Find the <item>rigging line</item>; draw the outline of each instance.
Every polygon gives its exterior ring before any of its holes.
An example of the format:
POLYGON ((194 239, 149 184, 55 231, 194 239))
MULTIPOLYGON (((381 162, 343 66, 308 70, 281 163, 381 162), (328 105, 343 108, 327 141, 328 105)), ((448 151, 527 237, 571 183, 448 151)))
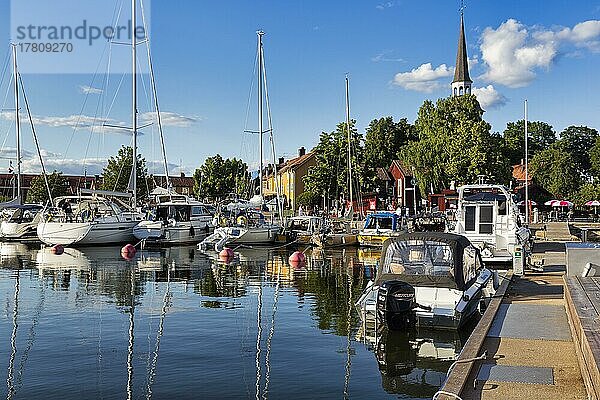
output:
POLYGON ((265 381, 264 390, 262 396, 263 400, 267 400, 268 396, 268 392, 270 380, 271 365, 270 363, 271 343, 274 335, 275 329, 275 318, 277 310, 279 294, 280 287, 280 283, 281 267, 283 260, 277 263, 277 275, 275 291, 271 319, 271 324, 269 332, 266 343, 265 366, 266 369, 265 374, 265 381))
POLYGON ((50 204, 52 204, 52 192, 48 181, 47 172, 44 163, 35 128, 26 93, 25 87, 20 72, 18 78, 21 85, 21 90, 22 94, 25 104, 27 113, 31 127, 33 137, 37 151, 44 178, 45 185, 48 192, 49 200, 50 204))
POLYGON ((29 330, 29 334, 27 340, 27 345, 21 357, 19 368, 17 376, 17 387, 15 390, 15 392, 22 387, 23 381, 24 367, 28 359, 29 352, 33 346, 35 339, 35 327, 38 325, 40 317, 44 307, 45 297, 44 288, 42 284, 40 284, 41 293, 39 302, 35 309, 34 316, 32 320, 32 324, 29 330))
MULTIPOLYGON (((3 85, 7 70, 10 63, 11 51, 9 46, 6 51, 4 59, 3 67, 2 69, 0 83, 0 88, 3 85)), ((9 89, 10 85, 10 83, 8 87, 9 89)))
POLYGON ((270 141, 273 160, 273 174, 276 190, 277 208, 281 224, 283 225, 283 212, 281 198, 281 189, 279 180, 277 178, 277 168, 275 147, 273 129, 272 120, 269 97, 267 79, 266 68, 264 60, 264 50, 261 46, 261 49, 260 49, 263 62, 262 63, 262 70, 264 85, 266 107, 267 109, 267 119, 269 131, 269 137, 270 141))
MULTIPOLYGON (((76 132, 78 129, 88 100, 90 96, 90 92, 85 93, 85 97, 76 122, 71 131, 71 136, 67 144, 65 151, 65 156, 62 161, 65 161, 69 150, 76 132)), ((91 86, 93 85, 96 77, 100 68, 100 63, 99 62, 93 75, 90 85, 91 86)), ((100 61, 103 59, 105 53, 108 46, 105 45, 102 53, 100 59, 100 61)))
MULTIPOLYGON (((146 43, 147 50, 147 54, 149 65, 149 69, 151 81, 152 90, 154 101, 157 120, 159 133, 161 141, 161 147, 164 165, 165 173, 165 177, 167 185, 167 189, 169 190, 169 196, 171 194, 168 169, 168 165, 166 153, 166 148, 164 138, 163 128, 162 123, 162 119, 159 106, 157 89, 154 71, 152 61, 150 47, 148 40, 146 43)), ((143 0, 141 0, 142 16, 145 32, 148 32, 145 18, 144 13, 144 9, 143 0)))
POLYGON ((134 336, 134 322, 135 300, 135 272, 133 266, 131 268, 130 280, 131 284, 131 304, 129 312, 130 316, 129 317, 128 343, 127 366, 127 399, 132 400, 133 367, 134 336))
POLYGON ((255 387, 256 393, 256 400, 260 400, 260 394, 261 372, 261 358, 260 360, 261 352, 262 330, 262 323, 261 319, 262 311, 262 277, 260 273, 260 267, 258 267, 259 271, 258 303, 257 306, 257 329, 256 352, 256 383, 255 387))
MULTIPOLYGON (((1 149, 5 149, 5 145, 11 130, 14 124, 7 124, 7 127, 2 144, 1 149)), ((9 92, 11 88, 12 82, 13 84, 12 77, 12 73, 9 81, 9 85, 7 87, 7 91, 4 99, 2 108, 4 109, 5 104, 6 104, 9 92)))
MULTIPOLYGON (((248 122, 252 95, 254 84, 254 78, 256 74, 257 65, 258 63, 258 58, 259 56, 257 51, 254 61, 250 88, 249 91, 248 95, 247 106, 244 124, 244 132, 248 130, 248 122)), ((240 155, 243 151, 243 141, 241 141, 240 145, 240 155)), ((242 137, 246 137, 249 135, 246 135, 242 134, 242 137)))
POLYGON ((17 268, 15 280, 14 302, 12 324, 13 322, 13 329, 11 335, 11 350, 7 374, 7 400, 12 399, 15 393, 14 378, 14 363, 17 350, 16 342, 16 338, 18 326, 18 315, 19 293, 20 288, 19 283, 19 271, 17 268))
POLYGON ((164 328, 164 322, 168 309, 171 304, 172 300, 172 294, 170 291, 170 269, 167 264, 167 285, 165 290, 165 294, 163 300, 163 305, 159 321, 159 326, 156 339, 155 348, 151 365, 147 387, 147 394, 146 398, 149 400, 152 396, 152 387, 156 373, 156 369, 159 353, 160 345, 160 341, 163 334, 164 328))
POLYGON ((347 357, 345 369, 344 394, 344 399, 349 399, 349 386, 351 370, 351 319, 353 307, 352 295, 353 279, 353 270, 350 265, 350 271, 347 269, 346 273, 348 274, 348 301, 347 324, 347 345, 346 349, 347 353, 347 357))

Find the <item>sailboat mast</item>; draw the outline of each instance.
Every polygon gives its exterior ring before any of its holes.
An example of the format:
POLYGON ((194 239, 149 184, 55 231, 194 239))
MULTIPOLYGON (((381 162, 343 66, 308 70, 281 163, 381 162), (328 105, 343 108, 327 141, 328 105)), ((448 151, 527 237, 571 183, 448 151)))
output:
POLYGON ((131 34, 132 36, 131 40, 132 54, 132 130, 133 140, 132 145, 133 165, 132 169, 133 179, 132 178, 133 186, 133 192, 132 201, 134 209, 137 205, 137 76, 136 59, 137 53, 136 49, 137 45, 136 40, 136 0, 132 0, 131 34))
POLYGON ((351 141, 350 118, 349 92, 349 80, 347 74, 345 78, 346 88, 346 121, 347 129, 348 151, 348 160, 347 165, 349 176, 349 189, 350 203, 350 207, 353 207, 353 196, 352 177, 351 154, 351 141))
POLYGON ((529 223, 529 188, 528 165, 528 132, 527 99, 524 102, 524 120, 525 142, 525 204, 526 216, 525 221, 527 226, 529 223))
POLYGON ((258 66, 257 70, 258 76, 258 119, 259 147, 259 155, 260 159, 259 174, 259 179, 261 203, 262 204, 264 198, 263 195, 263 184, 262 180, 263 174, 263 89, 262 76, 263 64, 262 41, 263 31, 257 31, 258 45, 258 66))
POLYGON ((14 95, 15 97, 15 116, 16 138, 16 145, 17 181, 17 196, 18 202, 22 204, 21 195, 22 197, 21 172, 21 129, 19 107, 19 88, 18 79, 17 56, 17 48, 16 44, 12 44, 13 62, 14 95))

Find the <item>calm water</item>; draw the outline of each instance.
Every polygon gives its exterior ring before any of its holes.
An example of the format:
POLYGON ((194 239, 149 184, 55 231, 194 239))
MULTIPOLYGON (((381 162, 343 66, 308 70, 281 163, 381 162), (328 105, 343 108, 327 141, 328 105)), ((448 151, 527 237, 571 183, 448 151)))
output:
POLYGON ((186 399, 204 399, 430 398, 445 379, 445 373, 464 342, 457 334, 425 332, 409 334, 363 332, 353 304, 368 280, 378 254, 358 250, 327 252, 307 250, 309 258, 306 268, 294 269, 286 265, 289 253, 250 249, 239 251, 239 259, 227 265, 190 247, 138 252, 134 260, 126 261, 120 258, 118 247, 79 249, 68 249, 60 256, 51 254, 48 249, 30 248, 21 245, 1 243, 0 298, 1 303, 0 336, 0 374, 5 377, 1 395, 14 399, 121 399, 125 398, 186 399))

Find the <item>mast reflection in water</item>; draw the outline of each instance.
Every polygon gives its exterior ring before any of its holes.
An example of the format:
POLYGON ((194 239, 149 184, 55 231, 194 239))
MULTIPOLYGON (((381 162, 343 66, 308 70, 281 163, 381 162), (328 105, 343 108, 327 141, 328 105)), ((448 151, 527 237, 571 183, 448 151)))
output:
POLYGON ((162 250, 139 252, 132 261, 123 260, 117 247, 66 249, 63 255, 53 254, 50 249, 0 242, 0 299, 3 313, 0 322, 0 364, 5 366, 6 384, 1 395, 11 399, 59 398, 64 399, 179 398, 209 399, 270 398, 310 399, 317 398, 428 398, 442 382, 447 369, 460 350, 463 338, 425 332, 402 334, 370 331, 361 325, 354 304, 369 278, 379 254, 349 249, 334 252, 307 248, 307 264, 298 268, 291 267, 287 261, 291 251, 269 251, 262 249, 240 249, 232 263, 222 263, 215 254, 204 254, 192 247, 178 247, 162 250))

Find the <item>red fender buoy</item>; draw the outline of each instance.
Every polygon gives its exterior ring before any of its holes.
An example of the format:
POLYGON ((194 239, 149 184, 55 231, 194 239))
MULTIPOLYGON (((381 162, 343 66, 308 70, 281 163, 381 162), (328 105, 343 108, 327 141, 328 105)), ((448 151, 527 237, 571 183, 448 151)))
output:
POLYGON ((291 266, 295 269, 300 269, 305 267, 306 265, 306 257, 304 253, 299 251, 295 251, 297 252, 292 253, 288 260, 291 266))
POLYGON ((56 255, 62 255, 64 252, 64 248, 62 245, 58 244, 55 245, 50 248, 51 253, 52 253, 56 255))
POLYGON ((121 255, 124 259, 129 261, 130 260, 134 258, 137 251, 137 249, 131 244, 127 244, 121 248, 121 255))
POLYGON ((232 249, 227 247, 224 247, 219 253, 219 259, 222 261, 227 262, 234 258, 234 253, 232 249))

